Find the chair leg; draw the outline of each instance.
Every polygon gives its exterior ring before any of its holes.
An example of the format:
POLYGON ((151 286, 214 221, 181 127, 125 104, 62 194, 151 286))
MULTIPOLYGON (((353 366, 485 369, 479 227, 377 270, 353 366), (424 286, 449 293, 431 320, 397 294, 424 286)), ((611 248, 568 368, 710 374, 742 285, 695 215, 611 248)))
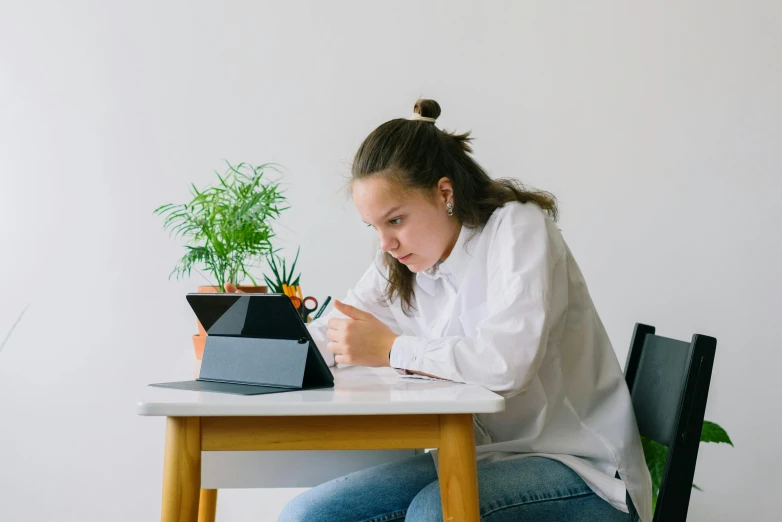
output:
POLYGON ((199 507, 198 522, 216 522, 217 489, 200 489, 200 498, 199 507))

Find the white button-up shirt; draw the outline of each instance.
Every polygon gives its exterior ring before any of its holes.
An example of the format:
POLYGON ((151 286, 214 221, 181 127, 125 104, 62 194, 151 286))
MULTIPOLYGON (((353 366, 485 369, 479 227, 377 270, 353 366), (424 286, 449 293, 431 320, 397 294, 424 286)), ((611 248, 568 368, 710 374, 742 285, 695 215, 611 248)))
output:
MULTIPOLYGON (((536 455, 556 459, 576 471, 594 492, 620 510, 627 511, 626 496, 628 492, 643 522, 652 522, 651 484, 626 382, 608 337, 591 299, 581 272, 554 222, 535 204, 510 203, 495 211, 483 229, 463 228, 449 258, 416 275, 414 311, 406 317, 399 303, 382 301, 387 282, 380 254, 344 301, 376 316, 398 334, 389 359, 394 368, 415 370, 453 381, 480 385, 506 398, 505 412, 474 415, 478 459, 502 460, 536 455)), ((326 361, 334 365, 334 357, 326 348, 327 320, 342 315, 334 311, 308 326, 326 361)))

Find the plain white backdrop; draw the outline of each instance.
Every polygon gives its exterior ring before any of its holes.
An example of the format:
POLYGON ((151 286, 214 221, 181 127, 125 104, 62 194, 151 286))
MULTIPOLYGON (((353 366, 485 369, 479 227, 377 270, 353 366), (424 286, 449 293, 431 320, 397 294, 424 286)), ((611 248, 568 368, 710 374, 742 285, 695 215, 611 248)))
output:
MULTIPOLYGON (((283 164, 290 207, 278 225, 278 245, 291 257, 301 245, 302 284, 307 294, 341 296, 365 269, 375 247, 372 231, 363 226, 343 190, 352 155, 368 132, 387 119, 408 116, 419 94, 442 103, 441 128, 474 132, 476 157, 494 177, 513 176, 559 196, 563 232, 583 270, 622 365, 635 321, 656 325, 661 335, 688 340, 695 332, 715 336, 719 343, 706 417, 726 427, 737 447, 701 445, 695 481, 705 492, 692 492, 690 521, 775 520, 774 495, 780 488, 779 399, 782 225, 782 58, 782 4, 776 1, 538 2, 487 1, 309 2, 128 2, 0 0, 0 342, 30 304, 0 354, 0 521, 147 521, 159 518, 164 420, 134 415, 140 387, 190 369, 195 321, 182 296, 205 281, 166 279, 184 248, 165 234, 152 210, 162 203, 186 201, 189 183, 205 186, 224 160, 283 164)), ((219 499, 218 520, 270 521, 298 490, 224 490, 219 499)))

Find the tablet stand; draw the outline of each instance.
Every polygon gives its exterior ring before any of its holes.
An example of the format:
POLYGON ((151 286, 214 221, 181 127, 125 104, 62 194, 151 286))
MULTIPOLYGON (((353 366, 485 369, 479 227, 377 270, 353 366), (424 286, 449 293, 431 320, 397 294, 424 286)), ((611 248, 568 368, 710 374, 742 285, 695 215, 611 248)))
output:
POLYGON ((194 381, 152 384, 152 386, 200 391, 208 391, 246 395, 272 393, 303 389, 309 341, 305 339, 297 340, 236 337, 209 335, 206 341, 202 363, 198 379, 194 381))

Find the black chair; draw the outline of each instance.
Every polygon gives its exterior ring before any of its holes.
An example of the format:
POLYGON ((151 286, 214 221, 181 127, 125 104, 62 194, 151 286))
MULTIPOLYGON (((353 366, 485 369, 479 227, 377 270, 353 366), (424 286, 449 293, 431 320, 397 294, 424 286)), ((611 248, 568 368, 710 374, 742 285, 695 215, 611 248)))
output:
POLYGON ((625 370, 625 378, 630 392, 640 434, 669 448, 657 500, 654 518, 655 522, 672 522, 685 521, 687 514, 717 341, 711 337, 695 334, 689 343, 655 335, 655 327, 636 323, 625 370))

